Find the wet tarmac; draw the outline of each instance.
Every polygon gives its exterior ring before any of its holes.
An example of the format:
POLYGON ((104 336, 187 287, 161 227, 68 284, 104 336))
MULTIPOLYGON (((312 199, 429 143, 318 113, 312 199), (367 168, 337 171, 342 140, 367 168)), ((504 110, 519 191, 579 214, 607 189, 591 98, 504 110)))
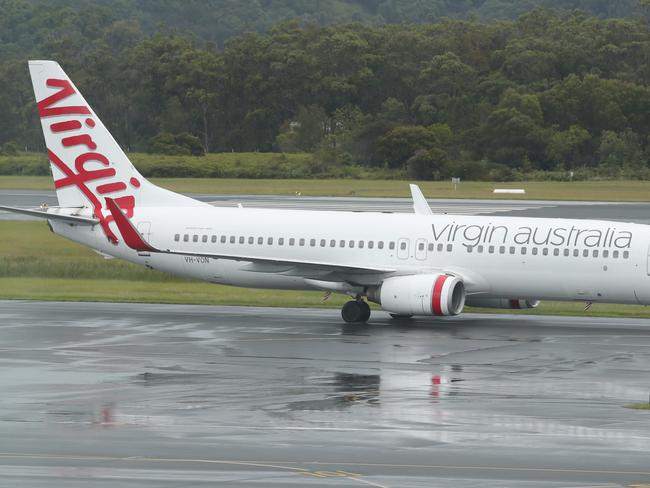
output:
POLYGON ((650 485, 650 412, 622 408, 625 403, 647 401, 650 390, 650 324, 647 320, 543 317, 468 314, 453 318, 397 322, 376 311, 368 325, 342 324, 338 311, 166 305, 16 302, 0 301, 0 487, 31 487, 370 486, 381 487, 608 487, 650 485))

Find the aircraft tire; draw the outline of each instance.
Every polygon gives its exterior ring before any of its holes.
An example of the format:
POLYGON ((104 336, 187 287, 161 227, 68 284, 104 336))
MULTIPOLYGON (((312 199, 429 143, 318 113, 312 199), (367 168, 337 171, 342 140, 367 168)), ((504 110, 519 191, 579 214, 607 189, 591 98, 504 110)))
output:
POLYGON ((355 300, 347 301, 342 308, 341 313, 343 320, 348 323, 356 323, 363 322, 367 321, 370 315, 370 310, 368 305, 364 302, 355 300))
POLYGON ((389 313, 389 314, 392 319, 399 320, 404 320, 412 318, 414 316, 411 314, 401 314, 389 313))

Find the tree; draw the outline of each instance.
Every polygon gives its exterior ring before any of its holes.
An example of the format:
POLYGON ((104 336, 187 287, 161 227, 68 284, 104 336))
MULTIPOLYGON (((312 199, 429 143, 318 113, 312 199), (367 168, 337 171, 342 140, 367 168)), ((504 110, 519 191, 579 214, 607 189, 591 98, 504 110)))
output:
POLYGON ((419 151, 423 150, 428 151, 435 148, 442 152, 447 142, 448 136, 450 132, 448 127, 436 126, 432 128, 428 128, 421 126, 398 126, 391 130, 379 140, 379 147, 380 153, 385 163, 392 168, 397 168, 402 167, 406 164, 407 160, 413 156, 419 151))
POLYGON ((555 132, 550 137, 547 148, 547 156, 550 162, 555 165, 564 169, 573 169, 586 163, 585 159, 587 154, 588 144, 591 140, 591 135, 583 128, 577 125, 572 125, 568 130, 555 132))

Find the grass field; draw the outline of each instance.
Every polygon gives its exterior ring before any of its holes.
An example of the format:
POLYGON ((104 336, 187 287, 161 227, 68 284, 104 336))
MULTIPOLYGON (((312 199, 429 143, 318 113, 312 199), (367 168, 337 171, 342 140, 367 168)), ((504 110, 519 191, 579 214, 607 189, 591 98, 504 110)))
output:
POLYGON ((650 403, 635 403, 631 404, 627 404, 623 406, 626 408, 637 410, 650 410, 650 403))
MULTIPOLYGON (((418 182, 427 197, 434 198, 524 199, 555 200, 619 201, 640 202, 650 201, 650 181, 584 181, 580 182, 512 182, 506 183, 472 182, 461 183, 455 192, 450 182, 418 182), (527 193, 523 195, 496 195, 491 192, 495 188, 525 188, 527 193)), ((151 178, 154 183, 174 191, 190 193, 237 194, 294 195, 298 192, 305 196, 348 196, 409 197, 408 181, 388 180, 366 180, 344 179, 326 180, 306 179, 222 179, 200 178, 151 178)), ((0 176, 0 189, 53 190, 53 184, 50 177, 31 176, 0 176)))
MULTIPOLYGON (((339 308, 347 298, 340 295, 333 295, 330 300, 323 302, 323 294, 319 292, 304 292, 245 289, 186 280, 117 260, 106 260, 87 248, 68 241, 51 233, 44 222, 18 221, 0 221, 0 299, 139 302, 148 303, 216 304, 231 305, 294 307, 328 307, 339 308)), ((583 303, 543 302, 539 308, 511 313, 565 315, 610 316, 650 318, 650 307, 596 304, 585 313, 583 303)), ((509 311, 470 309, 466 311, 481 311, 493 313, 503 313, 509 311)))

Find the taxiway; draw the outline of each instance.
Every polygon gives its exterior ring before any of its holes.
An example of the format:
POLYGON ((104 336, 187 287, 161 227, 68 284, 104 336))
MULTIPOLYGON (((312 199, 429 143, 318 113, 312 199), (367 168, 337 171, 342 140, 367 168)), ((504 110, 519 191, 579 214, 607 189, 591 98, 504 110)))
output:
POLYGON ((377 311, 367 325, 342 324, 337 310, 320 310, 163 305, 23 302, 0 301, 0 486, 22 487, 269 486, 482 487, 606 487, 650 484, 650 412, 623 408, 627 402, 647 401, 650 390, 650 324, 645 320, 466 314, 455 318, 398 322, 377 311))

